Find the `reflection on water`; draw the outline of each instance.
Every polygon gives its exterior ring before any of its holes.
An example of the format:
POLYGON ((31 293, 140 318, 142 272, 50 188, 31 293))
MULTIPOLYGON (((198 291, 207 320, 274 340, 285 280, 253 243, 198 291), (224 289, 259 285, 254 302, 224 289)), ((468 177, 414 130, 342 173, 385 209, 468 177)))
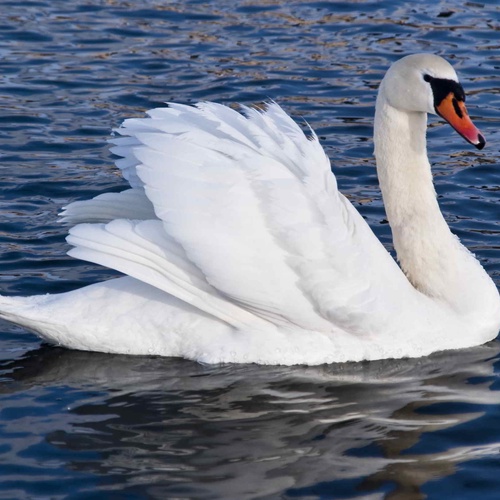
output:
MULTIPOLYGON (((87 0, 4 2, 0 27, 0 182, 0 294, 27 294, 65 291, 117 274, 65 256, 65 229, 56 223, 56 213, 68 202, 123 188, 107 151, 109 131, 124 119, 171 100, 185 103, 206 100, 252 104, 273 98, 300 121, 303 117, 317 132, 330 157, 340 186, 390 249, 390 239, 373 166, 372 119, 377 85, 389 64, 402 55, 418 51, 438 53, 453 61, 468 92, 468 110, 490 143, 482 152, 474 151, 439 120, 430 119, 429 148, 440 203, 454 231, 474 251, 497 282, 500 274, 498 211, 500 112, 498 37, 500 8, 494 0, 460 3, 445 0, 413 2, 363 0, 343 2, 257 0, 249 2, 87 0)), ((498 342, 464 352, 452 352, 423 359, 305 368, 237 366, 209 367, 175 359, 133 358, 74 352, 43 346, 30 332, 0 323, 0 498, 157 498, 161 499, 390 498, 395 499, 498 498, 499 485, 498 342)))
POLYGON ((276 498, 282 491, 287 498, 342 498, 346 495, 388 492, 387 498, 408 499, 425 498, 424 493, 441 491, 439 480, 460 471, 466 478, 474 473, 476 461, 487 463, 498 456, 500 433, 496 424, 500 395, 493 385, 500 347, 496 342, 469 351, 445 353, 422 359, 311 367, 204 366, 183 360, 103 355, 43 347, 17 360, 3 362, 4 378, 1 393, 15 403, 0 413, 3 422, 0 449, 8 448, 15 461, 8 466, 11 471, 17 469, 16 461, 34 460, 44 449, 43 467, 52 466, 32 482, 40 488, 53 488, 60 470, 77 483, 90 476, 101 493, 113 490, 119 483, 121 492, 160 498, 276 498), (450 432, 469 434, 460 444, 450 442, 450 432))

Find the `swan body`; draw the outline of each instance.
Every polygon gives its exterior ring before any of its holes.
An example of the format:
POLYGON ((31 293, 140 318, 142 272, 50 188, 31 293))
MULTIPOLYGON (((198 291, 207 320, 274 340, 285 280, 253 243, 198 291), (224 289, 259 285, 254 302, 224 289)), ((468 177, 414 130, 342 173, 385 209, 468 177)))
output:
POLYGON ((314 133, 308 138, 278 105, 271 104, 263 111, 242 107, 243 114, 221 105, 203 102, 193 107, 174 104, 148 112, 149 118, 125 120, 111 150, 122 158, 116 162, 131 189, 72 203, 62 212, 63 220, 76 225, 69 231, 70 255, 121 271, 126 276, 62 294, 25 297, 0 297, 0 317, 33 330, 46 341, 76 349, 119 353, 176 356, 211 363, 311 364, 423 356, 439 350, 471 347, 495 338, 500 327, 500 300, 496 287, 477 260, 450 231, 438 207, 426 150, 426 113, 438 113, 472 144, 481 149, 485 141, 469 119, 463 102, 465 98, 454 69, 443 58, 427 54, 408 56, 393 64, 382 81, 377 99, 374 138, 378 176, 400 266, 394 261, 350 202, 339 192, 327 158, 314 133))

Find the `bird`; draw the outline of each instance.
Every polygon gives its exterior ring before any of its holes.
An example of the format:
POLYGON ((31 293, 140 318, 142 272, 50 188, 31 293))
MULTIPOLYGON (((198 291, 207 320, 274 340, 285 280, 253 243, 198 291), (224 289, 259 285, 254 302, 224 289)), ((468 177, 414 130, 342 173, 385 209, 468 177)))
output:
POLYGON ((116 131, 111 151, 120 158, 115 164, 131 187, 121 192, 102 194, 90 200, 72 202, 61 211, 62 221, 72 226, 67 237, 71 256, 122 272, 123 276, 64 293, 17 297, 0 296, 0 317, 34 332, 47 342, 73 349, 111 353, 180 357, 203 363, 303 364, 308 365, 426 356, 434 352, 476 346, 495 338, 500 328, 500 298, 495 284, 472 253, 452 233, 439 209, 426 148, 427 114, 437 114, 473 146, 482 150, 486 140, 468 116, 463 88, 451 63, 434 54, 411 54, 391 64, 379 86, 374 118, 374 153, 380 187, 397 259, 392 257, 357 210, 339 190, 329 160, 312 128, 304 130, 273 100, 263 107, 240 106, 236 108, 204 101, 193 106, 171 103, 147 112, 147 117, 126 119, 116 131))

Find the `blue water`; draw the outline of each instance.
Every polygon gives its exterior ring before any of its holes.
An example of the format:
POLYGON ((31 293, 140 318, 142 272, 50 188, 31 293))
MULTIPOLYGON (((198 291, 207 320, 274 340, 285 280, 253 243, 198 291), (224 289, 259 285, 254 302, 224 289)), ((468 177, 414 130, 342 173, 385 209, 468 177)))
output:
MULTIPOLYGON (((253 104, 273 98, 298 120, 306 120, 317 132, 330 157, 341 188, 364 215, 389 249, 390 239, 372 162, 372 121, 377 84, 390 63, 405 54, 425 51, 441 54, 453 62, 468 93, 468 109, 490 144, 477 152, 438 119, 430 119, 429 150, 441 205, 450 224, 500 285, 499 148, 500 143, 499 50, 500 8, 494 0, 477 2, 425 1, 418 2, 380 1, 332 2, 260 0, 249 2, 59 0, 19 2, 0 0, 0 249, 0 292, 7 295, 61 292, 115 276, 114 272, 66 257, 65 228, 57 224, 57 211, 69 202, 125 187, 114 170, 106 141, 112 129, 124 119, 171 100, 186 103, 207 100, 253 104)), ((43 345, 33 334, 4 322, 0 324, 0 499, 148 499, 422 499, 497 499, 500 495, 500 342, 421 359, 314 367, 205 366, 182 360, 81 353, 43 345)))

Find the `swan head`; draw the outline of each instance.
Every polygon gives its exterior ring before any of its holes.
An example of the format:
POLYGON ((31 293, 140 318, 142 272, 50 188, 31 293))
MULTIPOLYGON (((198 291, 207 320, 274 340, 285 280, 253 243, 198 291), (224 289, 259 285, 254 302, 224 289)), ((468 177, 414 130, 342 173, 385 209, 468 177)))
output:
POLYGON ((387 72, 381 84, 380 91, 391 106, 402 111, 413 112, 422 112, 436 114, 443 118, 463 137, 477 148, 482 149, 486 143, 484 137, 471 121, 465 106, 465 93, 451 64, 441 57, 431 54, 413 54, 394 62, 387 72))

